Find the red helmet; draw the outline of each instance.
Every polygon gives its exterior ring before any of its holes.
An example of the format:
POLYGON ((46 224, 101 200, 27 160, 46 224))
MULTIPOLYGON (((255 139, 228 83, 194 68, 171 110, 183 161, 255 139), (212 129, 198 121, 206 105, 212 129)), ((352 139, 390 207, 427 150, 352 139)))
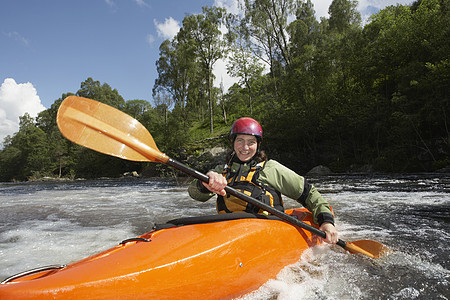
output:
POLYGON ((235 121, 231 127, 230 134, 230 138, 233 142, 237 134, 243 134, 252 135, 257 137, 258 141, 262 140, 263 132, 261 125, 255 120, 252 118, 248 117, 244 117, 235 121))

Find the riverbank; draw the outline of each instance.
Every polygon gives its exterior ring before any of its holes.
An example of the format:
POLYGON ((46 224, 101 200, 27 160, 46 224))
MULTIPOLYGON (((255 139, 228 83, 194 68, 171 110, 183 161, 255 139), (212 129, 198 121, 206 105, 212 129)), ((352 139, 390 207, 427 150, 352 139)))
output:
MULTIPOLYGON (((92 179, 106 179, 129 178, 173 178, 183 182, 185 177, 190 177, 184 173, 178 171, 163 164, 153 163, 144 163, 139 166, 140 169, 131 170, 123 173, 117 174, 117 176, 107 177, 104 176, 92 178, 82 178, 73 176, 67 177, 47 176, 40 176, 36 174, 26 180, 32 182, 59 182, 74 181, 92 179)), ((189 166, 203 173, 205 173, 219 164, 225 164, 225 159, 228 148, 216 145, 208 148, 197 147, 188 151, 179 151, 180 161, 184 162, 189 166)), ((369 164, 362 165, 352 164, 349 168, 342 172, 336 172, 331 167, 323 165, 318 165, 303 173, 297 172, 305 177, 318 176, 341 175, 345 176, 350 175, 362 176, 381 175, 398 175, 399 173, 386 173, 377 171, 374 166, 369 164)), ((433 172, 423 172, 401 173, 402 174, 450 174, 450 165, 433 172)), ((19 181, 11 181, 14 182, 21 182, 19 181)))

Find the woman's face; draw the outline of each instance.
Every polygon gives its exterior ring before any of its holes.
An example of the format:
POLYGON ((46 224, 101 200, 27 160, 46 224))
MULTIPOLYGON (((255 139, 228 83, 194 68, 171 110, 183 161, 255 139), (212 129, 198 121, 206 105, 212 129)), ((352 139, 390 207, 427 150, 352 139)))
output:
POLYGON ((258 146, 257 138, 255 136, 243 134, 239 134, 236 138, 234 142, 234 150, 239 160, 243 161, 241 162, 246 162, 250 160, 256 153, 258 146))

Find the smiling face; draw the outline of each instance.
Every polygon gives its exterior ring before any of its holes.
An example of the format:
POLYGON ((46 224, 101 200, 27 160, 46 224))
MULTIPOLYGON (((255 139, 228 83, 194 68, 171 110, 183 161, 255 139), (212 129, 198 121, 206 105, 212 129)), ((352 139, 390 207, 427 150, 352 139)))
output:
POLYGON ((243 161, 241 162, 246 162, 250 160, 256 153, 258 148, 258 142, 256 137, 251 135, 241 134, 236 136, 236 138, 234 142, 234 150, 239 160, 243 161))

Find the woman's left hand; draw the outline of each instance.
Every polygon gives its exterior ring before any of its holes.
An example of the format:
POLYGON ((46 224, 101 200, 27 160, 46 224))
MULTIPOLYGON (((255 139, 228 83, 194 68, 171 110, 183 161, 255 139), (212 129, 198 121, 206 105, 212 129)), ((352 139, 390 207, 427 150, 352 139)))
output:
POLYGON ((338 242, 338 233, 334 225, 326 222, 321 225, 319 229, 325 232, 326 233, 326 237, 327 238, 323 239, 326 243, 335 244, 338 242))

